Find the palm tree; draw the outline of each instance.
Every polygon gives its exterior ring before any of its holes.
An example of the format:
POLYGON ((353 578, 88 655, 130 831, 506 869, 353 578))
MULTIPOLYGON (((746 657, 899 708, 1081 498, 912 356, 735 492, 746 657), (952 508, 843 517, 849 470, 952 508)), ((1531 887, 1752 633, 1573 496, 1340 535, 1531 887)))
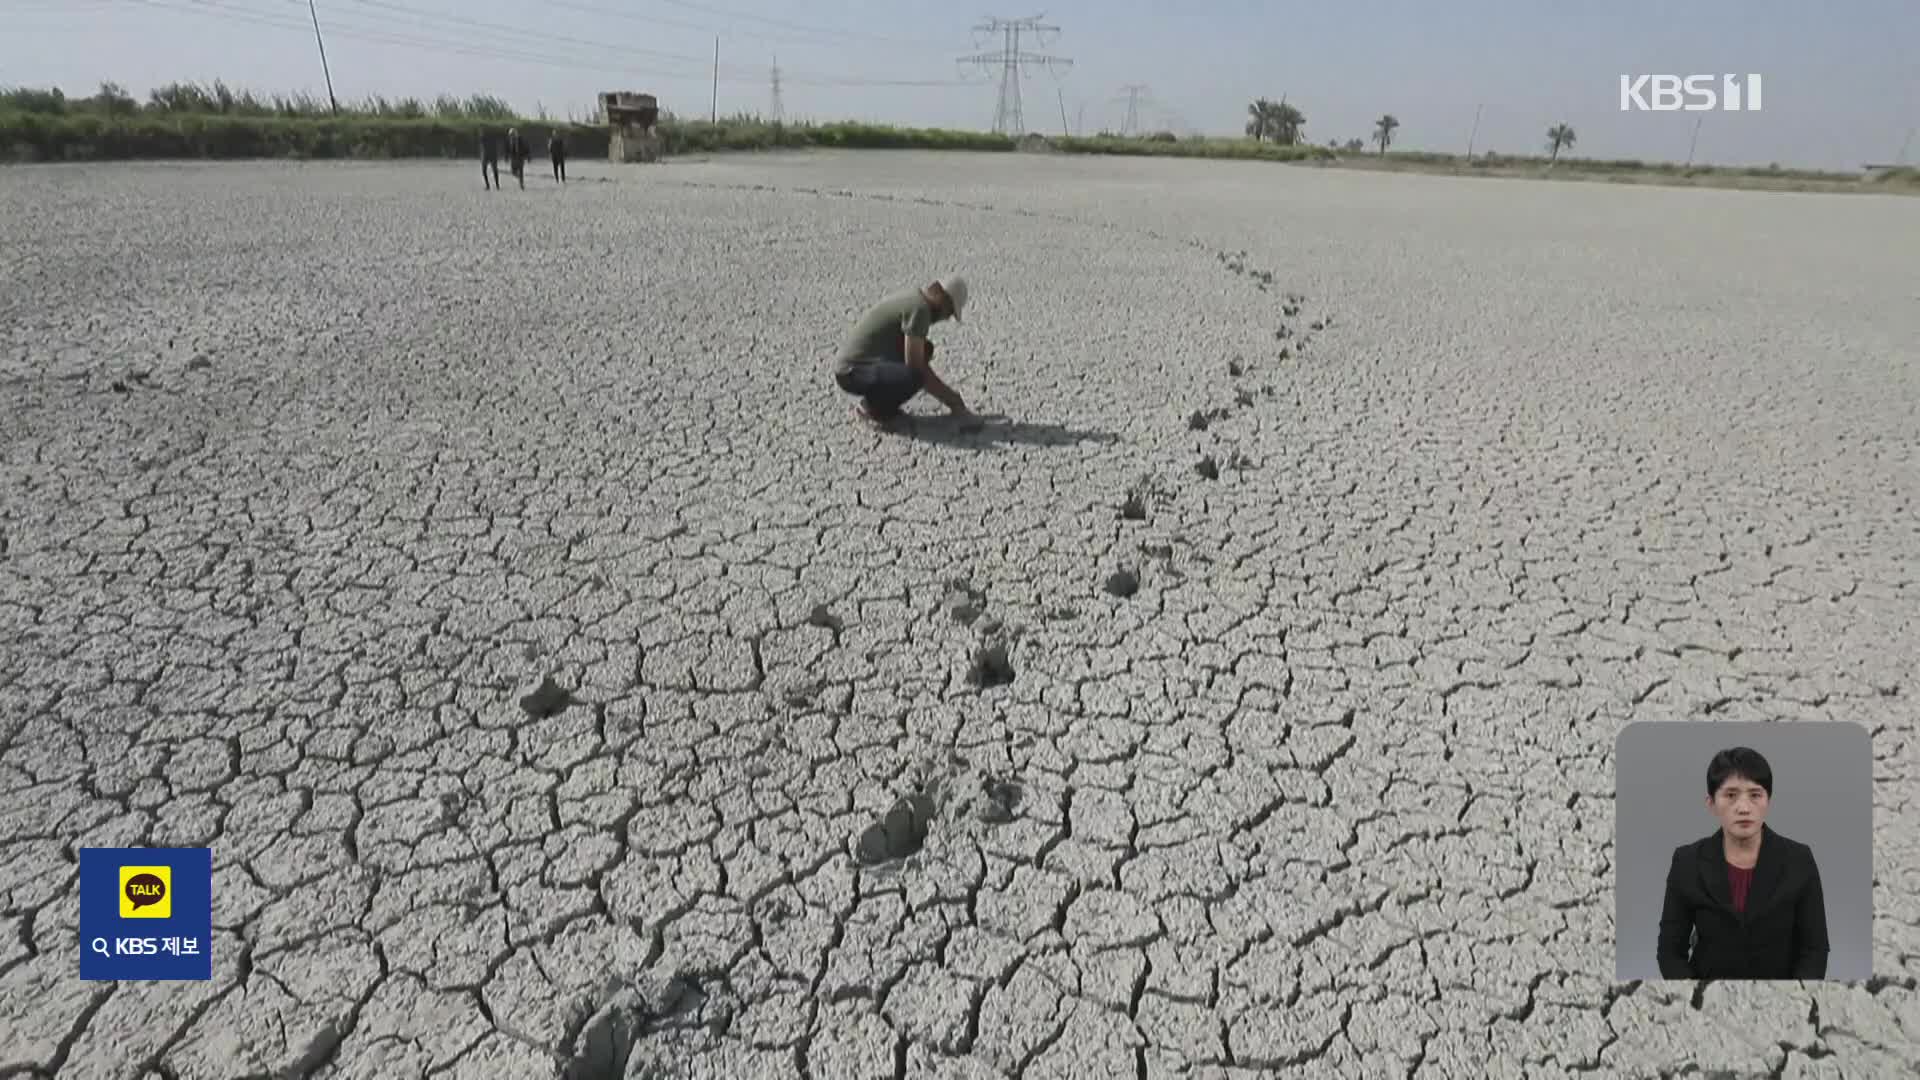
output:
POLYGON ((1273 115, 1277 141, 1285 145, 1295 145, 1301 140, 1306 119, 1304 115, 1298 108, 1284 102, 1274 107, 1273 115))
POLYGON ((1563 147, 1570 147, 1576 143, 1576 132, 1564 122, 1550 127, 1547 133, 1548 144, 1551 152, 1550 164, 1557 159, 1558 154, 1563 147))
POLYGON ((1246 126, 1246 133, 1259 141, 1270 138, 1277 143, 1292 145, 1299 141, 1306 119, 1299 109, 1284 102, 1277 103, 1261 97, 1248 106, 1249 119, 1246 126))
POLYGON ((1264 98, 1260 98, 1248 105, 1249 118, 1246 128, 1247 134, 1262 142, 1272 130, 1271 120, 1274 103, 1264 98))
POLYGON ((1380 146, 1380 153, 1384 155, 1393 138, 1394 131, 1400 125, 1400 121, 1391 114, 1385 114, 1376 123, 1374 135, 1374 140, 1380 146))

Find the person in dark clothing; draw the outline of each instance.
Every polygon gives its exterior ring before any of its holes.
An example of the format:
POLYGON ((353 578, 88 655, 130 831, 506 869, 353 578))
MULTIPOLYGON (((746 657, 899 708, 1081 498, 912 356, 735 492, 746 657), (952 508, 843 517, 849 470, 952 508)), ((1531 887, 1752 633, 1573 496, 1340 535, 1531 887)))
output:
POLYGON ((499 134, 490 128, 480 133, 480 149, 483 183, 487 190, 497 190, 500 186, 498 164, 501 151, 501 139, 499 134), (488 183, 488 173, 490 169, 492 174, 491 184, 488 183))
POLYGON ((548 144, 549 155, 555 179, 560 182, 565 183, 566 147, 563 135, 557 130, 551 133, 548 144))
POLYGON ((960 395, 947 386, 930 367, 933 345, 926 335, 932 325, 949 317, 959 322, 969 293, 965 279, 955 276, 919 289, 911 289, 889 296, 867 310, 848 333, 833 364, 835 382, 845 392, 863 398, 857 414, 871 423, 888 428, 901 416, 901 405, 924 389, 947 405, 952 413, 964 419, 972 416, 960 395))
POLYGON ((1773 776, 1767 760, 1754 750, 1743 747, 1720 751, 1709 763, 1707 807, 1722 824, 1715 834, 1675 849, 1669 871, 1658 939, 1658 964, 1664 979, 1773 979, 1818 980, 1826 977, 1829 943, 1819 869, 1809 847, 1778 834, 1765 824, 1773 789, 1773 776))
POLYGON ((520 188, 524 190, 524 166, 531 156, 531 149, 527 139, 515 128, 509 130, 507 138, 507 152, 511 171, 518 181, 520 188))

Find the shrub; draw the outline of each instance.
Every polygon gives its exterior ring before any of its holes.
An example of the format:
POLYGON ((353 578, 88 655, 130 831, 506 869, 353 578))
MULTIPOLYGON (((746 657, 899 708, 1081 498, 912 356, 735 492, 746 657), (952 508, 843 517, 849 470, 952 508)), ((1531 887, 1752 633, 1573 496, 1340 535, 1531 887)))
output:
POLYGON ((0 110, 42 114, 59 114, 67 111, 68 101, 60 89, 8 88, 0 91, 0 110))

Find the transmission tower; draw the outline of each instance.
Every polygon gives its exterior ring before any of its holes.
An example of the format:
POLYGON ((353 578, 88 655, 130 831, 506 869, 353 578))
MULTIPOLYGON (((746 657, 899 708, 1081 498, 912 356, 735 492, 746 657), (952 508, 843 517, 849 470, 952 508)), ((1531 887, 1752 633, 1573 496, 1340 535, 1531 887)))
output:
POLYGON ((1115 103, 1124 100, 1128 106, 1122 135, 1130 135, 1135 134, 1139 118, 1138 108, 1140 100, 1149 90, 1145 84, 1129 84, 1121 88, 1125 96, 1114 98, 1115 103))
POLYGON ((1012 19, 992 17, 974 27, 976 48, 995 35, 999 35, 1004 43, 998 52, 983 52, 960 58, 960 63, 974 65, 989 75, 997 68, 999 76, 999 92, 993 131, 1000 134, 1021 135, 1026 131, 1023 113, 1021 84, 1026 68, 1041 67, 1056 75, 1072 67, 1072 61, 1068 58, 1021 51, 1021 36, 1028 33, 1041 48, 1047 47, 1061 28, 1043 23, 1044 16, 1012 19))
POLYGON ((773 124, 777 126, 784 124, 784 108, 781 84, 781 75, 776 53, 773 58, 773 65, 771 69, 771 119, 773 124))

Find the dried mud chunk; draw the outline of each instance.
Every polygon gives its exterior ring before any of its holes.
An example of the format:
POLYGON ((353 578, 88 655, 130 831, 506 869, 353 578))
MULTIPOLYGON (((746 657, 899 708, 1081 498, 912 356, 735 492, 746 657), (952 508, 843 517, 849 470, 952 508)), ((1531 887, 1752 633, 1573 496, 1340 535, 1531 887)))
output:
POLYGON ((972 624, 984 613, 986 606, 986 594, 972 587, 971 583, 963 579, 957 579, 949 583, 942 604, 954 621, 963 624, 972 624))
POLYGON ((529 716, 542 719, 558 715, 575 702, 570 691, 562 687, 549 675, 543 679, 539 686, 520 698, 519 705, 529 716))
POLYGON ((1007 644, 1002 641, 990 641, 983 644, 975 651, 968 676, 969 682, 982 689, 1012 684, 1015 678, 1015 672, 1012 665, 1007 644))
POLYGON ((935 815, 935 808, 931 799, 923 794, 911 794, 898 799, 882 818, 863 831, 856 845, 856 857, 862 864, 875 865, 912 856, 923 848, 935 815))

